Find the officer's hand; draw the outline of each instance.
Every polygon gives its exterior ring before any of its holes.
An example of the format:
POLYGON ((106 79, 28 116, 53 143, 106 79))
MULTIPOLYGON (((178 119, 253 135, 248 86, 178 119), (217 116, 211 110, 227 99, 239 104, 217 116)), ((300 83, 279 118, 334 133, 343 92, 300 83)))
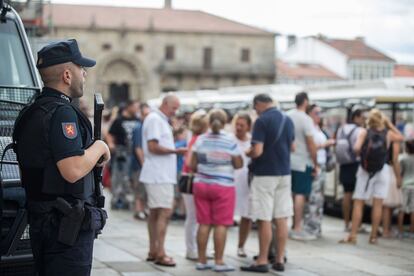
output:
POLYGON ((111 156, 111 154, 109 148, 106 143, 100 140, 95 141, 95 142, 99 147, 101 149, 102 155, 99 160, 96 166, 100 167, 102 166, 110 160, 111 156))

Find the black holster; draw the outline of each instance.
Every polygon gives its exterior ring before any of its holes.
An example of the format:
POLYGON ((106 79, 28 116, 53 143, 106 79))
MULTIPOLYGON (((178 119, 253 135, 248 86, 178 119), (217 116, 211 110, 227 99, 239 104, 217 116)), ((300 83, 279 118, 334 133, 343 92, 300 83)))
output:
POLYGON ((75 243, 84 220, 85 214, 84 202, 80 200, 76 200, 74 205, 70 205, 67 201, 61 198, 57 198, 56 203, 56 207, 63 215, 60 220, 59 226, 58 237, 58 241, 69 246, 73 246, 75 243))
POLYGON ((30 212, 38 214, 44 214, 51 213, 56 209, 58 212, 57 217, 58 237, 58 241, 66 245, 73 246, 76 241, 80 231, 95 231, 95 235, 101 234, 101 231, 105 225, 107 217, 108 217, 106 211, 100 208, 94 207, 78 199, 71 204, 63 198, 59 197, 54 201, 48 202, 28 202, 28 208, 30 212))
POLYGON ((72 204, 59 196, 56 200, 47 202, 28 202, 27 206, 28 206, 29 213, 44 216, 48 214, 56 213, 56 225, 58 228, 58 241, 66 245, 73 246, 75 243, 84 220, 85 215, 84 202, 78 199, 72 204))

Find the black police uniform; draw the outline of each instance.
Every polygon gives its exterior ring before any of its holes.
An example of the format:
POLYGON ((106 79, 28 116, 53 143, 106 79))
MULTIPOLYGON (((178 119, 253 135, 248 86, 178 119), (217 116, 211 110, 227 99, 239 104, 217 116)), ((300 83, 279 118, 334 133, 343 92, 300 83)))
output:
MULTIPOLYGON (((85 150, 93 144, 91 123, 88 119, 76 106, 72 105, 70 98, 59 91, 45 86, 41 94, 32 105, 23 110, 16 121, 13 138, 21 173, 21 179, 26 192, 30 239, 37 271, 41 275, 90 275, 92 262, 93 241, 105 224, 106 214, 104 210, 96 207, 95 185, 93 171, 75 183, 69 183, 62 177, 57 166, 58 161, 70 157, 83 155, 85 150)), ((50 64, 50 59, 57 64, 63 60, 56 61, 56 56, 60 57, 67 54, 66 58, 70 58, 77 49, 77 44, 73 47, 73 41, 68 41, 69 47, 65 44, 47 48, 46 54, 39 53, 38 65, 50 64)), ((76 57, 79 58, 80 52, 76 57)))

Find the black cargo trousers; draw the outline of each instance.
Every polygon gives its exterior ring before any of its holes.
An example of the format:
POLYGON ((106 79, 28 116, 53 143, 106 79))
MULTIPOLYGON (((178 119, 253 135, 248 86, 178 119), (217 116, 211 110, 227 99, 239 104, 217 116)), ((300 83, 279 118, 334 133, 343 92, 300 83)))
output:
POLYGON ((98 214, 95 221, 96 227, 86 227, 89 229, 81 229, 73 246, 66 245, 58 241, 58 236, 60 217, 58 211, 54 210, 46 213, 39 213, 29 212, 29 231, 32 250, 35 262, 36 270, 39 276, 86 276, 90 275, 92 266, 93 246, 94 240, 104 225, 106 221, 99 221, 98 214))

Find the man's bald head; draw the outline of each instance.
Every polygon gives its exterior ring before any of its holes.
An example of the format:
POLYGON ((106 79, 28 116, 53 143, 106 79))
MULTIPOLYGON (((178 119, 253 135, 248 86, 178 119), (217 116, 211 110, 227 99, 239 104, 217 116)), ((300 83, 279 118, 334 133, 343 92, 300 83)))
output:
POLYGON ((179 102, 179 101, 178 97, 173 94, 168 94, 163 98, 162 105, 168 105, 179 102))
POLYGON ((178 97, 173 94, 167 94, 163 99, 160 107, 160 111, 162 111, 166 116, 171 117, 175 115, 180 106, 180 103, 178 97))

